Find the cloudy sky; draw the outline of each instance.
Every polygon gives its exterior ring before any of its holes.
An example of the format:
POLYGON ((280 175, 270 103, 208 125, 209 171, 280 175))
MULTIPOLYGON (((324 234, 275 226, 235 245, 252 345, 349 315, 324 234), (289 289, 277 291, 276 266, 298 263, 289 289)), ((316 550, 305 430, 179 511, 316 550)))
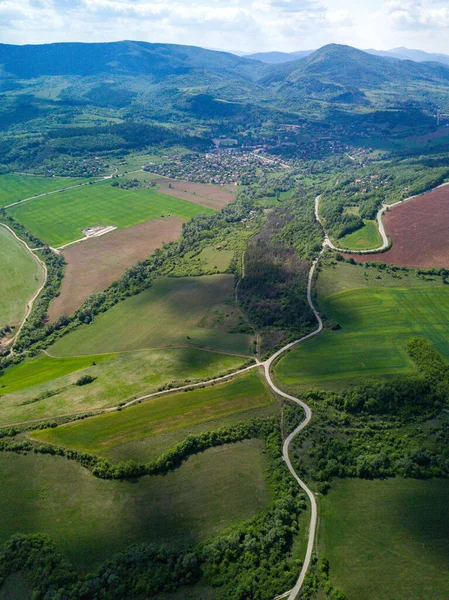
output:
POLYGON ((0 42, 21 44, 60 41, 111 41, 125 39, 190 44, 233 51, 250 52, 273 50, 291 51, 316 48, 330 42, 345 43, 361 48, 387 49, 399 46, 449 53, 449 0, 431 0, 19 0, 0 0, 0 42))

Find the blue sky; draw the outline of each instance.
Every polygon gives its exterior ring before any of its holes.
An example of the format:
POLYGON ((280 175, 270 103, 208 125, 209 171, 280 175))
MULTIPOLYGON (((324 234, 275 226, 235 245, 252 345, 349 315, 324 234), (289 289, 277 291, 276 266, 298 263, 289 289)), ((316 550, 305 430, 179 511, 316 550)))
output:
POLYGON ((449 53, 449 0, 431 0, 173 0, 19 0, 0 0, 0 42, 21 44, 60 41, 110 41, 127 39, 197 45, 206 47, 247 52, 274 50, 290 51, 315 48, 331 42, 344 43, 361 48, 387 49, 399 46, 449 53))

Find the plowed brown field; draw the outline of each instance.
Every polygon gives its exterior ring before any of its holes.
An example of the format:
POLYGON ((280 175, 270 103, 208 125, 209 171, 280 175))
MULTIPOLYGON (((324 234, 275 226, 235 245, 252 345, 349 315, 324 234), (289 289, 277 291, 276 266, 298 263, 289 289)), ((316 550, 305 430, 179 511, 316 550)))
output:
POLYGON ((63 253, 67 265, 60 295, 51 303, 49 311, 49 321, 54 322, 60 315, 69 315, 79 308, 90 294, 103 290, 119 277, 125 270, 137 262, 146 258, 165 242, 175 241, 180 236, 184 219, 178 218, 152 220, 124 229, 118 229, 99 238, 93 238, 67 248, 63 253))
POLYGON ((392 241, 392 248, 384 253, 360 255, 345 255, 348 257, 352 256, 357 262, 378 261, 400 266, 427 268, 449 268, 449 186, 443 186, 395 207, 385 214, 384 219, 385 228, 392 241))
POLYGON ((219 210, 234 200, 236 195, 236 187, 233 191, 231 186, 226 186, 202 184, 175 180, 161 177, 152 181, 159 185, 159 191, 164 194, 169 195, 195 203, 203 205, 216 210, 219 210))

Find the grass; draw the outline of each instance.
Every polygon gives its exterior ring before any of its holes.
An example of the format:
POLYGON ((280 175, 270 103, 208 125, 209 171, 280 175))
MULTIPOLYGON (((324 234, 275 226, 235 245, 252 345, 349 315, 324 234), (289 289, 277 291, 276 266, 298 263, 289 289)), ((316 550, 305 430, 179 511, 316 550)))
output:
MULTIPOLYGON (((417 335, 427 338, 443 356, 449 357, 449 290, 444 286, 425 285, 412 274, 404 280, 395 280, 397 287, 360 287, 327 294, 328 290, 351 284, 347 279, 339 282, 338 278, 341 271, 339 267, 332 274, 335 283, 329 283, 329 273, 324 277, 323 288, 319 282, 318 287, 321 309, 324 314, 338 322, 342 329, 336 331, 328 330, 295 348, 279 362, 275 369, 277 378, 284 384, 296 387, 315 386, 327 388, 340 387, 355 379, 366 376, 389 375, 411 372, 414 367, 405 350, 404 343, 411 337, 417 335)), ((357 280, 364 272, 363 267, 355 266, 353 285, 363 285, 363 281, 357 280)), ((385 273, 383 277, 392 284, 392 274, 385 273)), ((372 278, 378 271, 372 268, 372 278)), ((384 285, 378 280, 377 286, 384 285)))
POLYGON ((92 365, 93 362, 99 362, 112 357, 107 355, 86 357, 68 358, 54 358, 44 355, 33 360, 29 360, 0 373, 0 391, 2 395, 24 390, 31 387, 35 387, 60 378, 72 373, 86 368, 92 365))
POLYGON ((353 250, 365 250, 377 248, 382 245, 382 240, 378 230, 377 222, 373 220, 364 220, 364 226, 354 232, 343 237, 338 240, 337 245, 342 248, 353 250))
POLYGON ((60 178, 48 178, 29 175, 9 174, 0 175, 0 208, 15 202, 41 194, 82 183, 86 183, 86 179, 60 178))
POLYGON ((203 262, 204 260, 204 267, 206 271, 222 273, 227 271, 234 256, 234 252, 231 250, 221 250, 211 247, 207 247, 203 249, 199 255, 199 259, 203 262))
POLYGON ((319 537, 320 554, 330 560, 330 577, 332 582, 344 592, 349 600, 430 600, 446 600, 449 596, 449 547, 446 534, 449 530, 449 480, 407 480, 396 478, 384 481, 342 480, 335 483, 327 496, 322 499, 320 508, 321 522, 319 537))
POLYGON ((62 415, 87 412, 91 410, 115 406, 120 403, 154 391, 168 384, 183 385, 191 381, 200 381, 214 377, 221 373, 236 370, 245 362, 244 358, 190 348, 175 348, 101 356, 93 356, 65 359, 37 358, 24 364, 9 368, 0 379, 0 385, 8 384, 8 394, 4 389, 0 389, 1 399, 0 426, 13 423, 55 418, 62 415), (83 374, 88 374, 96 378, 94 382, 85 386, 76 386, 72 384, 83 374), (28 402, 50 391, 59 393, 35 402, 28 402), (81 370, 72 371, 77 365, 81 370))
POLYGON ((43 268, 37 260, 31 256, 22 243, 15 238, 6 228, 0 226, 0 326, 17 324, 22 321, 25 315, 27 303, 42 284, 44 277, 43 268))
POLYGON ((175 547, 204 540, 218 533, 226 527, 250 518, 265 507, 271 496, 263 478, 269 462, 263 452, 263 441, 253 440, 241 443, 215 448, 193 457, 179 469, 163 477, 144 477, 137 481, 110 481, 97 479, 75 462, 58 457, 32 455, 0 454, 0 468, 2 475, 2 493, 0 497, 0 545, 16 532, 28 533, 45 532, 51 536, 76 566, 89 571, 98 563, 134 543, 154 543, 175 547))
POLYGON ((38 441, 43 441, 83 451, 103 454, 112 448, 155 435, 187 427, 235 413, 266 406, 275 402, 257 371, 254 370, 228 382, 201 389, 164 396, 148 400, 141 404, 122 411, 102 415, 56 428, 34 432, 31 437, 38 441))
POLYGON ((59 340, 51 349, 51 354, 57 356, 85 355, 181 345, 203 347, 249 355, 252 341, 251 336, 235 333, 229 333, 226 320, 215 323, 208 317, 208 313, 227 298, 232 299, 234 279, 231 275, 216 275, 212 276, 179 278, 159 278, 149 290, 125 300, 97 318, 93 324, 81 327, 59 340))
POLYGON ((114 226, 124 228, 165 215, 189 218, 202 214, 210 214, 212 210, 196 204, 161 194, 151 189, 133 191, 112 187, 110 179, 108 180, 55 195, 41 198, 10 208, 8 212, 34 234, 45 242, 53 246, 58 246, 83 237, 82 231, 87 227, 102 226, 114 226))

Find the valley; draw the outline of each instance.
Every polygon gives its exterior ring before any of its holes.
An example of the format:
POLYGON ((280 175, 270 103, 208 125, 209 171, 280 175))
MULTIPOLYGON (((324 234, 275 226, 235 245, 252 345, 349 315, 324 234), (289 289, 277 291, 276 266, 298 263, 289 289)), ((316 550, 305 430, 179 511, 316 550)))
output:
POLYGON ((0 253, 0 407, 0 598, 138 599, 333 600, 446 597, 444 530, 447 519, 449 369, 446 222, 449 162, 447 107, 448 65, 375 55, 334 43, 288 62, 271 63, 195 47, 129 41, 103 44, 0 45, 0 253))

